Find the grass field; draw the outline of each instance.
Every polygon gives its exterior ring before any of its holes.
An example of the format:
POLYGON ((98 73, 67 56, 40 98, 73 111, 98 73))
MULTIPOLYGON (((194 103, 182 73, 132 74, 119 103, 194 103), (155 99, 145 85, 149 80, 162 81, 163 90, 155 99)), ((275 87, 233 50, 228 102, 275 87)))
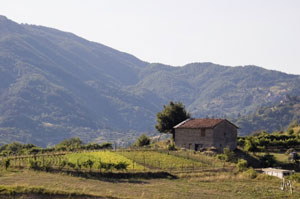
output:
POLYGON ((221 162, 216 160, 217 159, 212 160, 212 157, 209 162, 209 157, 204 158, 204 155, 194 155, 190 154, 189 156, 183 153, 180 154, 175 152, 165 153, 153 151, 121 151, 117 153, 119 154, 126 157, 139 163, 147 166, 151 168, 168 169, 179 169, 183 170, 189 168, 205 168, 217 166, 217 164, 212 164, 213 162, 217 162, 219 167, 221 164, 221 162), (198 156, 198 159, 194 158, 198 156))
POLYGON ((100 179, 92 179, 79 177, 75 177, 64 174, 57 174, 41 172, 37 172, 29 170, 10 170, 9 172, 1 171, 0 180, 1 185, 7 187, 14 187, 18 186, 25 187, 38 187, 53 192, 65 192, 66 190, 71 193, 75 193, 79 194, 83 193, 87 195, 109 197, 113 198, 154 199, 189 199, 193 198, 218 199, 225 199, 229 198, 240 199, 251 199, 255 198, 262 199, 300 199, 300 184, 294 184, 294 194, 284 192, 279 189, 280 183, 280 178, 260 176, 255 179, 250 179, 242 175, 235 175, 230 172, 207 172, 184 174, 180 175, 178 179, 100 179))

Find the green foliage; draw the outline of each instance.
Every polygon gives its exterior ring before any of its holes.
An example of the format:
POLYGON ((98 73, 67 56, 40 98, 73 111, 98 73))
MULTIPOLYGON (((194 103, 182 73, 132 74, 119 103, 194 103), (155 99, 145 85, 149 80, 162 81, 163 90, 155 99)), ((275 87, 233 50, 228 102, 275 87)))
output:
POLYGON ((235 160, 235 153, 233 151, 232 152, 228 146, 226 147, 225 147, 223 152, 224 156, 224 160, 228 162, 231 162, 235 160))
POLYGON ((276 160, 274 156, 270 154, 266 154, 261 157, 259 159, 261 163, 261 166, 264 167, 272 167, 276 164, 276 160))
POLYGON ((175 103, 171 101, 168 105, 164 105, 162 111, 157 113, 157 122, 155 126, 156 129, 161 133, 173 133, 173 127, 183 121, 189 118, 190 118, 190 114, 185 110, 185 107, 181 102, 175 103))
POLYGON ((29 168, 33 170, 40 170, 41 166, 41 162, 37 160, 33 159, 29 159, 29 168))
POLYGON ((147 135, 143 134, 137 139, 136 143, 135 141, 135 146, 141 147, 150 145, 151 140, 147 135))
POLYGON ((293 174, 289 176, 288 175, 288 179, 293 180, 299 183, 300 183, 300 173, 296 173, 294 174, 293 174))
POLYGON ((78 150, 82 148, 83 144, 83 142, 79 139, 81 138, 68 138, 70 139, 66 139, 61 142, 57 145, 55 146, 56 150, 60 150, 65 151, 65 150, 70 151, 78 150))
POLYGON ((124 170, 122 171, 127 170, 127 168, 129 164, 125 162, 120 162, 116 164, 115 163, 114 168, 117 170, 124 170))
POLYGON ((258 174, 257 173, 253 168, 249 168, 249 169, 243 172, 243 175, 251 179, 252 179, 256 178, 258 174))
POLYGON ((14 142, 10 144, 7 144, 0 146, 0 155, 6 156, 13 155, 19 155, 30 154, 34 152, 32 151, 39 151, 42 149, 32 144, 23 144, 16 142, 14 142))
POLYGON ((9 168, 11 159, 5 159, 4 162, 4 166, 6 171, 8 168, 9 168))
POLYGON ((267 151, 270 149, 274 148, 278 150, 286 150, 290 148, 298 148, 300 145, 300 137, 299 135, 295 135, 295 133, 291 134, 287 132, 288 133, 280 133, 276 132, 272 133, 261 132, 254 135, 245 137, 239 137, 238 140, 238 144, 239 146, 244 148, 245 151, 255 152, 258 151, 267 151))
POLYGON ((87 160, 83 162, 82 163, 83 166, 90 169, 90 171, 94 164, 94 161, 90 159, 87 160))
POLYGON ((177 150, 174 142, 170 142, 172 143, 169 143, 167 148, 169 151, 173 151, 177 150))
MULTIPOLYGON (((290 130, 298 126, 299 121, 300 117, 300 96, 296 96, 292 97, 287 95, 286 98, 279 103, 271 106, 258 108, 255 112, 249 115, 245 115, 233 121, 236 124, 242 129, 239 131, 240 135, 248 135, 252 132, 262 130, 266 130, 269 132, 279 131, 283 131, 286 129, 290 130)), ((288 131, 291 133, 293 131, 288 131)), ((299 93, 296 95, 300 95, 299 93)))
POLYGON ((246 151, 253 152, 257 150, 257 147, 255 141, 251 138, 253 137, 250 137, 246 139, 244 143, 245 143, 244 146, 244 150, 246 151))
POLYGON ((68 161, 67 166, 73 169, 77 168, 76 167, 76 164, 72 163, 73 162, 69 162, 68 161))
POLYGON ((99 166, 97 167, 100 169, 104 169, 105 171, 109 171, 113 169, 115 165, 116 164, 112 163, 100 162, 99 166))
POLYGON ((178 155, 172 155, 171 152, 165 153, 167 152, 146 151, 131 151, 127 152, 120 152, 122 155, 142 165, 145 165, 151 167, 165 169, 171 169, 169 168, 176 169, 181 169, 182 167, 186 168, 186 167, 190 168, 195 167, 205 167, 209 166, 206 163, 187 158, 186 156, 182 157, 178 155))
POLYGON ((58 169, 61 170, 68 164, 68 161, 67 160, 64 160, 60 161, 59 165, 57 166, 59 166, 58 169))
POLYGON ((247 168, 248 164, 247 160, 242 159, 238 159, 237 165, 236 166, 239 172, 240 171, 245 171, 247 168))
POLYGON ((105 143, 100 144, 96 143, 90 143, 86 145, 82 146, 82 149, 89 150, 93 150, 108 149, 112 149, 113 147, 112 148, 112 143, 109 143, 107 142, 105 143))
POLYGON ((144 168, 140 165, 135 163, 131 160, 125 157, 121 154, 117 152, 107 151, 99 151, 95 152, 90 152, 74 153, 68 154, 65 156, 68 160, 68 161, 80 166, 80 168, 76 165, 76 169, 80 170, 83 165, 83 163, 90 159, 94 162, 93 164, 93 168, 96 169, 106 169, 104 168, 108 162, 114 165, 118 164, 120 162, 126 162, 128 165, 129 170, 130 169, 141 170, 144 168), (101 164, 103 164, 103 167, 101 167, 101 164))

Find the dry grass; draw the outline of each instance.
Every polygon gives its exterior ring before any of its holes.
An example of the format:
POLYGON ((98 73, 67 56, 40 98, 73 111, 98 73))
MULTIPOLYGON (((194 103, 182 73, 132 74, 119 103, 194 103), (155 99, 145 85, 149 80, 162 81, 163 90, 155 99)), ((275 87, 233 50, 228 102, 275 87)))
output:
POLYGON ((118 180, 98 179, 90 179, 70 176, 62 174, 55 174, 40 172, 36 172, 26 170, 22 171, 10 172, 3 173, 0 177, 0 185, 13 186, 38 186, 50 190, 75 192, 91 195, 98 195, 115 197, 120 198, 168 198, 177 199, 192 198, 204 198, 208 199, 225 198, 249 199, 256 198, 283 198, 300 199, 300 184, 295 185, 295 192, 293 195, 283 192, 279 189, 280 181, 279 179, 262 178, 252 179, 239 175, 235 175, 229 172, 224 171, 218 172, 204 172, 184 174, 177 174, 180 178, 175 180, 165 179, 122 179, 118 180))

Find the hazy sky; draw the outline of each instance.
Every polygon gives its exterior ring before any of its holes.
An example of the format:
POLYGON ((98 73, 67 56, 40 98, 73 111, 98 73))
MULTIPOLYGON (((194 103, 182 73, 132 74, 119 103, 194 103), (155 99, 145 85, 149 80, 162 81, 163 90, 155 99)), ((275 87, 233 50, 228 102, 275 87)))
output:
POLYGON ((252 64, 289 73, 300 74, 300 0, 80 0, 0 0, 0 15, 4 15, 17 22, 47 26, 74 33, 89 40, 95 41, 114 48, 134 55, 143 60, 150 62, 159 62, 170 65, 179 66, 192 62, 213 62, 218 64, 234 66, 252 64))

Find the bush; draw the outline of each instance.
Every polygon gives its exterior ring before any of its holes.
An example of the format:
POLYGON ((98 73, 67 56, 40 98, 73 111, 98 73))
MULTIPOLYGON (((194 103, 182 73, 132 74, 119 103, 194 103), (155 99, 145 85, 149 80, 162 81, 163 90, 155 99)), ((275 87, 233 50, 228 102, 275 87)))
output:
POLYGON ((240 171, 245 171, 247 168, 248 164, 247 160, 242 159, 238 159, 238 162, 236 166, 239 172, 240 171))
POLYGON ((293 180, 299 183, 300 183, 300 173, 296 173, 294 174, 293 174, 289 176, 288 175, 288 179, 293 180))
POLYGON ((90 171, 93 166, 94 162, 94 161, 90 159, 87 160, 82 163, 83 166, 90 169, 90 171))
POLYGON ((257 148, 256 143, 252 140, 254 139, 248 138, 245 140, 244 149, 246 151, 253 152, 257 150, 257 148))
POLYGON ((176 147, 174 143, 171 143, 169 144, 167 149, 171 151, 175 151, 176 149, 176 147))
POLYGON ((264 167, 271 167, 275 165, 276 164, 276 160, 274 156, 270 154, 265 154, 265 155, 259 158, 260 162, 261 162, 261 166, 264 167))
POLYGON ((288 135, 293 135, 294 134, 294 130, 293 129, 289 129, 288 131, 288 135))
POLYGON ((6 171, 8 169, 10 165, 10 161, 12 161, 10 159, 6 159, 5 161, 4 159, 4 165, 6 171))
POLYGON ((220 160, 225 161, 225 155, 223 154, 217 154, 217 156, 216 157, 220 160))
POLYGON ((109 163, 101 162, 100 163, 98 167, 100 169, 105 169, 103 170, 108 171, 112 169, 115 165, 113 163, 109 163))
POLYGON ((60 162, 59 165, 59 170, 61 170, 66 166, 68 162, 65 160, 64 160, 60 162))
POLYGON ((42 167, 43 170, 47 172, 48 172, 52 169, 52 165, 51 161, 48 161, 44 162, 44 163, 42 167))
POLYGON ((142 134, 137 140, 135 144, 136 146, 141 147, 150 145, 151 140, 150 139, 149 137, 144 134, 142 134))
POLYGON ((29 169, 38 170, 40 170, 41 169, 40 164, 41 166, 41 162, 33 159, 30 159, 29 162, 29 169))
POLYGON ((66 151, 72 151, 76 150, 81 149, 82 145, 83 147, 83 142, 79 139, 81 138, 68 138, 70 139, 66 139, 61 142, 57 145, 55 146, 56 150, 64 151, 68 150, 66 151))
POLYGON ((235 153, 232 151, 231 151, 229 147, 225 147, 224 150, 223 154, 224 154, 225 161, 230 162, 235 160, 235 153))
POLYGON ((125 162, 120 162, 116 164, 115 163, 114 168, 117 170, 127 170, 127 168, 129 164, 125 162))
POLYGON ((256 178, 258 174, 257 173, 253 168, 252 168, 248 169, 248 170, 243 172, 243 175, 247 177, 247 178, 251 178, 252 179, 256 178))
POLYGON ((77 168, 76 167, 76 164, 72 163, 73 162, 69 162, 68 161, 67 166, 73 169, 77 168))
POLYGON ((105 143, 104 143, 100 145, 101 149, 113 149, 112 144, 112 143, 107 142, 105 143))

